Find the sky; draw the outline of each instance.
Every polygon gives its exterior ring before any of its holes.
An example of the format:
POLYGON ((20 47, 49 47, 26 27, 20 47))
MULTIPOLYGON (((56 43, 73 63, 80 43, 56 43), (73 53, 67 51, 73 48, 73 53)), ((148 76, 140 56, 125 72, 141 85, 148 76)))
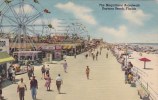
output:
MULTIPOLYGON (((102 38, 105 40, 103 41, 111 42, 115 42, 136 43, 141 43, 139 42, 148 43, 158 43, 158 1, 156 0, 37 0, 40 2, 38 3, 34 3, 33 0, 23 0, 29 3, 26 5, 26 9, 29 9, 27 13, 29 14, 29 12, 33 12, 29 7, 28 5, 30 4, 32 5, 40 11, 40 10, 45 9, 47 9, 52 13, 43 15, 46 16, 44 20, 48 20, 48 23, 51 23, 56 30, 57 33, 58 31, 59 30, 65 30, 63 26, 70 25, 71 27, 71 23, 79 23, 84 27, 86 31, 82 33, 86 36, 88 34, 93 38, 102 38), (134 8, 136 8, 136 10, 108 10, 102 9, 102 8, 104 4, 104 8, 109 8, 105 5, 108 4, 115 4, 119 5, 130 4, 138 5, 140 6, 134 8)), ((125 5, 120 7, 122 7, 126 9, 125 5)), ((13 0, 16 1, 20 1, 18 0, 13 0)), ((115 8, 116 6, 112 7, 115 8)))

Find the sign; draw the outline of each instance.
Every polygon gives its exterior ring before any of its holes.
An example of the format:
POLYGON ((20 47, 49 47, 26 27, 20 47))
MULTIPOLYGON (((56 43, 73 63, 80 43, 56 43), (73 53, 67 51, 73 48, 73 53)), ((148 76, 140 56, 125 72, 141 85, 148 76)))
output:
POLYGON ((62 55, 61 57, 61 51, 55 51, 54 54, 54 58, 58 60, 61 59, 62 55))
POLYGON ((45 50, 55 50, 55 46, 42 46, 42 49, 45 50))
POLYGON ((7 52, 9 55, 9 39, 0 39, 0 52, 7 52))
POLYGON ((62 46, 58 45, 56 45, 55 48, 57 50, 61 50, 62 48, 62 46))
POLYGON ((49 46, 50 51, 51 50, 55 50, 55 46, 49 46))

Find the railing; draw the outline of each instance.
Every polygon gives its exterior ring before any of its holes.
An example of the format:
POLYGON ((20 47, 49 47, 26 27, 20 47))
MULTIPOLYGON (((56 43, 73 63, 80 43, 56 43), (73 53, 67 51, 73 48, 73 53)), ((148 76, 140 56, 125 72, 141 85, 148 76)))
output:
MULTIPOLYGON (((145 80, 143 77, 147 77, 149 75, 147 73, 137 67, 133 66, 135 67, 132 68, 134 73, 136 73, 134 74, 140 77, 140 79, 138 81, 139 85, 140 85, 145 88, 146 93, 148 91, 150 95, 149 96, 150 100, 158 100, 158 93, 152 88, 150 84, 146 81, 145 80)), ((127 58, 126 57, 126 59, 127 59, 127 58)))
POLYGON ((144 77, 148 76, 148 74, 137 67, 134 66, 133 68, 136 74, 138 73, 141 77, 144 76, 144 77))
POLYGON ((147 76, 149 75, 140 69, 136 67, 134 67, 134 73, 139 76, 140 76, 140 80, 139 78, 138 82, 143 88, 144 86, 145 91, 149 91, 150 95, 149 96, 150 100, 158 100, 158 94, 151 86, 143 77, 143 76, 147 76))
POLYGON ((144 90, 149 92, 150 95, 149 96, 150 100, 157 100, 158 99, 158 95, 154 89, 150 86, 148 82, 147 82, 141 77, 139 81, 139 83, 143 88, 144 86, 144 90))

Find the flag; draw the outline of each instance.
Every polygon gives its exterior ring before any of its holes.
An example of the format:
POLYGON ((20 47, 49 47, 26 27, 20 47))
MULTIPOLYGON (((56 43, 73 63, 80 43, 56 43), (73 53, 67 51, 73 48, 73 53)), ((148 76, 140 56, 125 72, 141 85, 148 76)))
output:
POLYGON ((47 13, 51 13, 48 9, 44 9, 44 12, 47 13))
POLYGON ((5 3, 10 3, 12 1, 10 0, 5 0, 5 3))
POLYGON ((48 25, 49 28, 53 28, 51 24, 48 25))
POLYGON ((34 0, 35 3, 39 3, 39 1, 38 0, 34 0))

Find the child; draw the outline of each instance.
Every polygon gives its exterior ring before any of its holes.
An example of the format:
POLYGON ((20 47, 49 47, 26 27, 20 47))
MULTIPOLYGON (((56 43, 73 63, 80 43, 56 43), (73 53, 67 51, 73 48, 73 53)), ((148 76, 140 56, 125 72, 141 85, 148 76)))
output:
POLYGON ((49 75, 49 69, 46 70, 46 75, 49 75))

